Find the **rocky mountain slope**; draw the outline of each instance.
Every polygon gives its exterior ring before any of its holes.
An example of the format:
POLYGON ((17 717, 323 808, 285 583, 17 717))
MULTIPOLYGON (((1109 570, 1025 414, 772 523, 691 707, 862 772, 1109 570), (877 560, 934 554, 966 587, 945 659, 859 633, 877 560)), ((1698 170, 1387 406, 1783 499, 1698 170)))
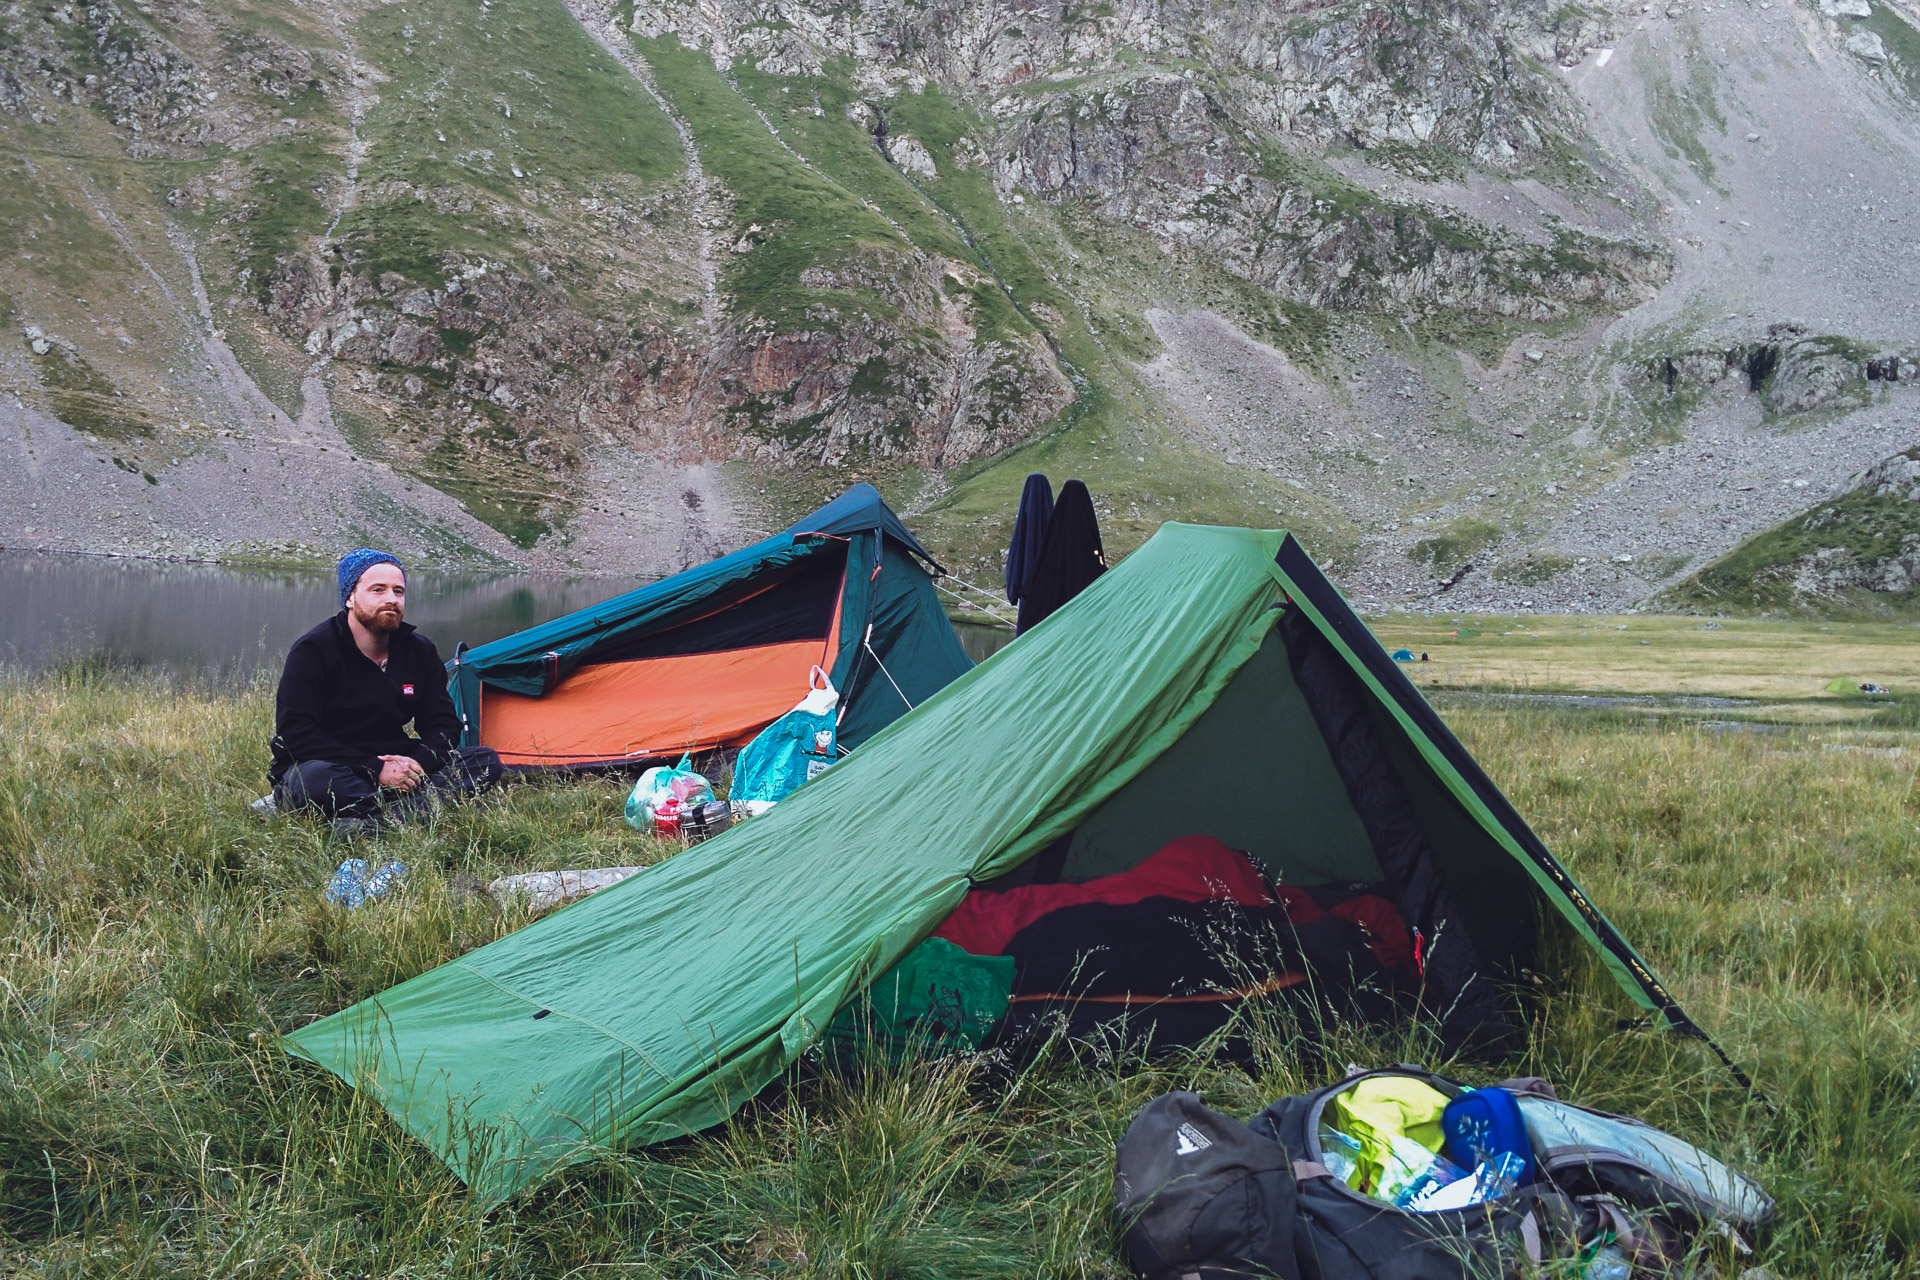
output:
POLYGON ((269 7, 242 0, 10 0, 0 23, 0 327, 0 543, 130 553, 303 560, 361 538, 439 560, 630 572, 674 569, 751 538, 855 477, 878 482, 963 572, 988 578, 1026 470, 1085 476, 1122 551, 1167 517, 1291 526, 1366 604, 1618 608, 1647 599, 1916 439, 1920 41, 1911 12, 1878 0, 1559 7, 1505 0, 1207 5, 620 0, 313 0, 269 7))
POLYGON ((1683 609, 1722 612, 1876 617, 1913 615, 1920 604, 1920 446, 1889 457, 1860 473, 1850 489, 1760 534, 1666 592, 1659 603, 1683 609))

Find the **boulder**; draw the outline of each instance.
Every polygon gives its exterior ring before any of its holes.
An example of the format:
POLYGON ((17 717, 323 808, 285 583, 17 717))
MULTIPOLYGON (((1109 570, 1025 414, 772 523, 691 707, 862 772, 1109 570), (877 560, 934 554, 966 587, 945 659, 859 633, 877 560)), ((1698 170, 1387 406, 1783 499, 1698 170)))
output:
POLYGON ((385 356, 390 362, 401 365, 414 366, 425 364, 439 354, 442 348, 439 338, 433 331, 404 320, 397 323, 385 346, 385 356))
POLYGON ((1847 51, 1866 61, 1877 63, 1886 61, 1887 55, 1880 36, 1874 32, 1863 30, 1855 30, 1847 38, 1845 45, 1847 51))
POLYGON ((938 177, 938 172, 932 156, 920 142, 906 135, 894 135, 887 140, 888 155, 899 168, 908 173, 927 178, 938 177))

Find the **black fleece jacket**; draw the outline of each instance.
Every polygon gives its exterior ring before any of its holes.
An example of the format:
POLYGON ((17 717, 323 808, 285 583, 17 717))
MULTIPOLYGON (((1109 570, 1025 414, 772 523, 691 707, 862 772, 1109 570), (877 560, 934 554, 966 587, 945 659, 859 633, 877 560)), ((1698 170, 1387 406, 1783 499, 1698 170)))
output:
POLYGON ((358 650, 344 609, 300 637, 291 648, 277 691, 271 779, 276 785, 293 764, 320 760, 346 766, 377 783, 382 755, 406 755, 418 761, 430 774, 444 768, 460 738, 460 723, 448 692, 446 671, 433 643, 406 623, 392 637, 385 671, 358 650), (419 737, 409 736, 403 727, 412 720, 419 737))

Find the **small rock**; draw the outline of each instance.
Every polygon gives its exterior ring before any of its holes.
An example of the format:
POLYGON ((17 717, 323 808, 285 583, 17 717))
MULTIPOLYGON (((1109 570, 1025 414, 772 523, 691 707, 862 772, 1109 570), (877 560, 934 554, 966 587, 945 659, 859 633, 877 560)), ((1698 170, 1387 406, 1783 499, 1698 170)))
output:
POLYGON ((1748 142, 1757 142, 1761 140, 1762 135, 1758 132, 1750 131, 1745 135, 1748 142))
POLYGON ((1820 9, 1823 14, 1832 17, 1848 17, 1862 19, 1870 17, 1872 12, 1869 0, 1820 0, 1820 9))
POLYGON ((1612 558, 1613 562, 1623 564, 1628 564, 1633 562, 1634 558, 1630 553, 1617 553, 1612 558))
POLYGON ((1544 359, 1544 352, 1539 349, 1530 348, 1525 351, 1524 355, 1527 360, 1538 363, 1544 359))
POLYGON ((1778 1280, 1777 1275, 1765 1267, 1755 1267, 1745 1269, 1740 1273, 1739 1280, 1778 1280))
POLYGON ((1845 46, 1847 51, 1866 61, 1878 63, 1886 60, 1887 56, 1884 46, 1879 35, 1871 31, 1857 30, 1848 35, 1845 46))
POLYGON ((921 143, 907 135, 894 135, 887 140, 887 154, 899 168, 905 172, 929 178, 938 177, 937 169, 933 157, 921 143))
POLYGON ((1684 16, 1684 9, 1676 5, 1669 7, 1666 11, 1666 16, 1670 18, 1679 18, 1684 16))
POLYGON ((36 337, 30 340, 30 347, 34 354, 43 356, 49 353, 51 345, 48 340, 43 337, 36 337))

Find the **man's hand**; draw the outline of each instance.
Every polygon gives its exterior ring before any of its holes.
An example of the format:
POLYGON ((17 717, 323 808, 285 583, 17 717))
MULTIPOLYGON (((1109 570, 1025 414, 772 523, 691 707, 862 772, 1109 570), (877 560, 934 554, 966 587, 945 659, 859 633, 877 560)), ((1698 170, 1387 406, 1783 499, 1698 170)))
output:
POLYGON ((384 787, 405 792, 415 790, 426 778, 426 771, 414 758, 403 755, 380 755, 382 765, 379 776, 379 783, 384 787))

